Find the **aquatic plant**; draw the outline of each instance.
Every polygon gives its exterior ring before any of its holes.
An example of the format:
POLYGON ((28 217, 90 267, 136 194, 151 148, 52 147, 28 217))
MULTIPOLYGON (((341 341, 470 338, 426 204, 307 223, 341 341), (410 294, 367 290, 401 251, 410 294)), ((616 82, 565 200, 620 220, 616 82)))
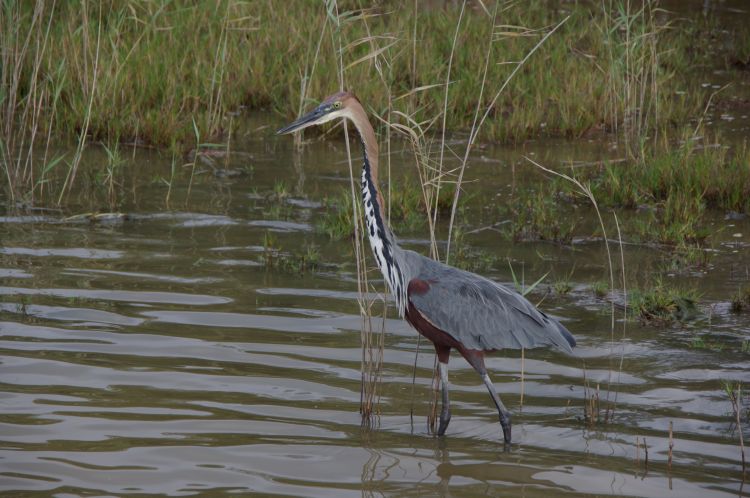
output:
POLYGON ((553 288, 556 293, 560 295, 566 295, 572 291, 573 287, 569 280, 565 279, 556 280, 553 284, 553 288))
POLYGON ((291 273, 301 274, 314 271, 318 269, 321 263, 320 253, 318 247, 313 244, 305 244, 300 251, 293 251, 290 253, 280 253, 276 260, 277 264, 274 268, 291 273))
POLYGON ((472 246, 466 238, 466 234, 463 228, 457 227, 454 231, 454 238, 452 264, 458 268, 473 272, 482 272, 487 271, 496 266, 499 258, 487 251, 472 246))
POLYGON ((283 250, 274 234, 269 231, 265 231, 263 241, 263 251, 258 261, 267 269, 279 270, 291 273, 296 273, 300 274, 317 270, 321 263, 321 258, 319 250, 315 244, 309 243, 303 244, 300 250, 287 251, 283 250))
POLYGON ((658 280, 652 285, 645 288, 631 289, 628 304, 632 316, 644 323, 662 326, 667 326, 679 321, 685 321, 695 316, 697 312, 696 304, 699 298, 698 293, 694 290, 685 290, 668 287, 662 280, 658 280))
POLYGON ((353 236, 354 232, 354 221, 352 215, 352 209, 350 197, 350 192, 343 190, 336 195, 324 199, 323 204, 325 211, 316 218, 316 226, 318 231, 327 235, 332 239, 337 240, 353 236))
POLYGON ((599 298, 602 298, 606 297, 609 291, 609 284, 603 280, 592 282, 591 286, 591 290, 594 295, 599 298))
MULTIPOLYGON (((605 164, 603 171, 594 177, 593 185, 598 199, 605 204, 633 208, 643 205, 669 202, 670 198, 678 196, 675 204, 687 201, 701 204, 689 207, 693 217, 700 217, 702 208, 712 208, 726 211, 745 212, 750 211, 750 170, 747 166, 750 162, 750 152, 746 144, 741 144, 733 150, 721 145, 721 136, 706 136, 698 140, 684 135, 682 145, 676 146, 670 142, 661 142, 650 148, 646 156, 636 161, 605 164)), ((672 209, 676 207, 664 205, 672 209)))
POLYGON ((731 310, 736 313, 740 313, 746 309, 750 308, 750 287, 739 288, 735 294, 733 294, 730 300, 731 310))

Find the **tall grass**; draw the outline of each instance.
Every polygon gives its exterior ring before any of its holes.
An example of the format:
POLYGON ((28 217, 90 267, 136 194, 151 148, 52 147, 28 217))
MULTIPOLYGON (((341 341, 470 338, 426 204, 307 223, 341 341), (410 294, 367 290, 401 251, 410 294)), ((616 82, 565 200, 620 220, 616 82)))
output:
POLYGON ((746 144, 740 144, 732 150, 719 144, 709 136, 699 140, 686 140, 682 146, 674 147, 668 144, 650 150, 642 160, 624 164, 607 164, 595 184, 595 190, 608 204, 632 207, 650 203, 669 203, 670 199, 677 197, 698 199, 702 206, 727 211, 750 212, 750 150, 746 144))
MULTIPOLYGON (((385 121, 399 112, 422 124, 439 116, 446 130, 471 129, 478 101, 488 118, 475 139, 520 140, 540 134, 576 136, 619 117, 632 116, 637 105, 639 129, 661 129, 671 123, 682 123, 705 104, 705 95, 688 82, 692 41, 679 30, 662 29, 652 9, 639 16, 627 9, 619 13, 616 3, 602 10, 568 5, 570 20, 556 32, 556 42, 545 46, 517 72, 499 98, 481 90, 504 82, 516 66, 506 62, 521 61, 539 39, 540 32, 512 30, 510 26, 554 26, 561 14, 544 1, 500 4, 502 14, 495 27, 484 9, 467 8, 458 26, 458 7, 434 8, 420 3, 380 2, 364 10, 359 2, 344 2, 345 21, 339 24, 337 37, 323 36, 332 17, 315 2, 297 2, 294 8, 279 8, 275 2, 252 2, 243 0, 150 2, 138 0, 111 1, 21 2, 7 0, 2 3, 2 40, 3 172, 13 198, 33 190, 46 162, 27 152, 42 137, 70 139, 85 147, 85 141, 136 141, 167 146, 178 153, 193 142, 193 120, 206 140, 218 140, 231 130, 226 112, 242 107, 271 109, 292 117, 314 97, 327 95, 340 86, 340 77, 385 121), (628 61, 646 56, 647 70, 625 90, 617 85, 620 76, 633 74, 622 63, 623 53, 628 61), (618 22, 630 29, 631 36, 618 45, 621 33, 618 22), (640 92, 658 82, 659 91, 642 98, 640 92), (341 49, 342 67, 335 57, 322 56, 341 49), (453 51, 449 81, 445 66, 453 51), (503 43, 486 44, 502 36, 503 43), (455 42, 444 34, 455 33, 455 42)), ((75 180, 78 151, 63 173, 75 180)))
POLYGON ((0 106, 2 121, 0 125, 0 165, 5 176, 8 196, 11 203, 32 202, 36 188, 44 185, 44 175, 59 162, 59 157, 48 161, 51 127, 47 127, 47 146, 41 160, 35 156, 37 138, 45 132, 44 121, 54 121, 60 99, 63 65, 60 61, 51 66, 44 64, 50 49, 50 32, 56 5, 54 1, 49 5, 40 0, 33 3, 22 4, 12 0, 4 0, 0 6, 0 106))
MULTIPOLYGON (((635 157, 642 157, 649 132, 657 133, 661 100, 660 91, 670 91, 664 86, 673 75, 669 72, 660 70, 660 60, 667 48, 659 48, 659 39, 669 26, 658 22, 656 16, 658 10, 653 0, 636 3, 630 0, 610 1, 602 9, 603 22, 600 27, 608 48, 606 70, 602 70, 606 82, 605 93, 607 97, 607 124, 616 131, 620 131, 628 154, 635 157)), ((676 99, 669 106, 681 106, 681 99, 676 99)))

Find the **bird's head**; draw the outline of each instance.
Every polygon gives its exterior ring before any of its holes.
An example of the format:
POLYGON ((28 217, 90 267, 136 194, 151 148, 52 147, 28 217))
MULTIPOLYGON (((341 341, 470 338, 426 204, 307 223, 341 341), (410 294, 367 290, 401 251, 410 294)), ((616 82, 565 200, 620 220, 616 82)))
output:
POLYGON ((286 126, 278 130, 276 134, 287 134, 315 125, 319 125, 337 118, 345 118, 350 117, 351 110, 350 106, 357 101, 356 97, 350 92, 339 92, 328 97, 319 105, 313 110, 286 126))

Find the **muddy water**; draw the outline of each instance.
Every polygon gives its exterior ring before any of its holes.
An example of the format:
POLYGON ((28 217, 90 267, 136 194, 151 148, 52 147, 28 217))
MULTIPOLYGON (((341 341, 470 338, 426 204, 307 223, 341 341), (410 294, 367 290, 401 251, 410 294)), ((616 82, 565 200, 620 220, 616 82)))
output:
MULTIPOLYGON (((486 275, 510 284, 507 258, 528 282, 549 271, 548 282, 570 277, 573 288, 569 295, 546 297, 541 307, 560 318, 580 341, 573 357, 545 350, 528 351, 523 364, 517 351, 501 352, 487 361, 499 393, 514 415, 514 446, 504 451, 495 412, 479 378, 459 356, 451 360, 453 418, 446 438, 430 436, 426 426, 433 358, 423 342, 412 387, 417 335, 390 310, 386 326, 381 414, 374 430, 360 427, 360 334, 352 251, 349 241, 332 241, 314 230, 325 198, 349 184, 342 142, 312 143, 300 156, 293 153, 290 139, 276 139, 260 127, 272 120, 248 122, 246 140, 226 162, 221 158, 213 167, 245 171, 240 177, 214 173, 206 161, 200 163, 188 195, 189 171, 178 170, 168 204, 166 199, 171 160, 151 152, 135 151, 115 192, 128 219, 97 222, 65 217, 105 206, 103 188, 84 181, 70 211, 6 215, 0 222, 0 491, 6 496, 145 495, 219 496, 240 494, 312 496, 497 495, 549 496, 608 495, 673 497, 742 495, 740 449, 723 380, 750 381, 750 355, 741 345, 750 338, 750 316, 729 313, 728 297, 748 278, 750 223, 716 218, 719 240, 709 271, 666 274, 671 283, 698 286, 710 309, 689 327, 661 329, 623 323, 618 310, 613 334, 609 304, 592 296, 589 284, 609 277, 602 243, 581 241, 570 248, 544 243, 511 243, 499 233, 502 209, 519 184, 543 179, 522 163, 521 154, 532 155, 552 167, 617 155, 608 144, 551 142, 478 150, 468 175, 473 196, 465 217, 468 244, 498 258, 486 275), (269 236, 282 252, 292 253, 313 243, 319 248, 321 264, 313 273, 264 266, 264 246, 269 236), (606 397, 617 403, 609 424, 584 421, 584 388, 600 389, 602 416, 606 397), (672 465, 668 465, 670 423, 674 427, 672 465)), ((664 254, 655 249, 626 245, 626 271, 641 277, 662 267, 664 254)), ((427 250, 426 232, 418 229, 401 235, 414 250, 427 250)), ((391 162, 394 173, 410 172, 412 160, 396 149, 391 162)), ((100 168, 102 157, 93 149, 87 159, 91 169, 100 168)), ((547 286, 533 294, 539 301, 547 286)))

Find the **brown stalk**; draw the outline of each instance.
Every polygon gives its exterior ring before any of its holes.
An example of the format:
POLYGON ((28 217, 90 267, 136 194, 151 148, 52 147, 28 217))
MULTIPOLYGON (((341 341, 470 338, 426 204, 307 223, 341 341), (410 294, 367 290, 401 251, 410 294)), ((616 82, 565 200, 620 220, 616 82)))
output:
POLYGON ((744 444, 743 431, 741 423, 742 400, 741 395, 741 383, 737 383, 736 390, 734 386, 727 388, 727 393, 729 397, 735 417, 736 429, 738 433, 740 449, 742 469, 743 479, 744 480, 746 469, 746 461, 744 444))

